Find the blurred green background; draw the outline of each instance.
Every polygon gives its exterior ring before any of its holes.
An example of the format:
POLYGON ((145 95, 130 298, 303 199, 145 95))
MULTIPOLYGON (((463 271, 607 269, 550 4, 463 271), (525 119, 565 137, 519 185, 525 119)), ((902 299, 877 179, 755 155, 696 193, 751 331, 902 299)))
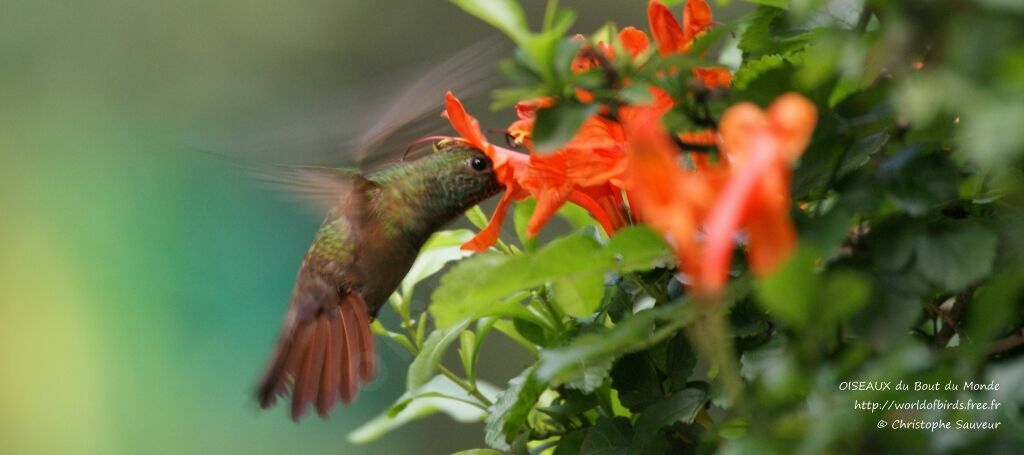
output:
MULTIPOLYGON (((299 263, 318 221, 189 148, 192 142, 238 144, 249 132, 302 123, 350 96, 376 91, 381 80, 399 79, 493 33, 488 27, 443 1, 268 0, 51 2, 30 0, 3 0, 0 17, 0 396, 0 453, 395 453, 401 451, 440 453, 483 445, 481 427, 452 424, 444 417, 431 417, 367 446, 351 447, 344 437, 362 422, 384 409, 402 393, 409 356, 381 340, 382 367, 378 378, 351 407, 336 410, 326 422, 314 417, 294 425, 282 407, 260 413, 250 394, 273 340, 299 263)), ((623 24, 644 25, 646 1, 564 1, 581 13, 575 31, 590 32, 611 16, 623 24)), ((481 362, 509 368, 483 373, 489 381, 500 385, 521 366, 514 361, 481 362)), ((346 126, 328 121, 308 134, 330 136, 346 126)), ((544 2, 525 2, 536 19, 544 2)), ((514 351, 497 345, 493 355, 514 351)))

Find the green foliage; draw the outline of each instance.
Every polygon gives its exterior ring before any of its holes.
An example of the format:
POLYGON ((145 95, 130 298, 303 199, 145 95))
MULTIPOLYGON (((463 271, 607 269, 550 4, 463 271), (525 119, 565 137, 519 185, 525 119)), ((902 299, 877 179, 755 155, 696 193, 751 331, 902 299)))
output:
POLYGON ((532 253, 513 256, 485 253, 461 262, 442 278, 440 287, 434 293, 430 310, 439 326, 447 327, 467 317, 474 318, 499 314, 525 318, 541 325, 548 322, 507 299, 518 291, 527 290, 555 279, 583 279, 613 271, 624 272, 647 269, 669 257, 662 241, 648 230, 641 228, 629 228, 617 234, 607 245, 603 245, 590 234, 578 233, 556 240, 532 253))
POLYGON ((585 120, 597 111, 598 106, 593 104, 585 105, 579 104, 561 103, 550 108, 542 109, 537 112, 535 127, 533 131, 535 148, 540 153, 545 153, 557 150, 573 137, 585 120))
MULTIPOLYGON (((828 2, 758 0, 743 18, 714 28, 694 43, 694 54, 661 58, 652 51, 631 62, 615 39, 616 25, 604 26, 589 42, 608 41, 618 54, 605 69, 633 82, 625 87, 611 83, 597 70, 574 74, 568 67, 581 46, 565 37, 574 15, 550 2, 541 32, 531 32, 522 9, 512 0, 458 0, 454 3, 509 35, 519 49, 501 68, 515 85, 496 94, 499 106, 534 96, 552 96, 559 103, 538 113, 535 139, 541 152, 559 147, 599 105, 650 102, 648 86, 658 86, 680 101, 664 122, 673 131, 691 131, 711 125, 726 107, 746 100, 765 106, 785 91, 799 91, 816 104, 820 115, 812 141, 793 169, 791 210, 800 246, 772 273, 755 277, 737 254, 727 295, 713 301, 690 293, 665 243, 645 227, 628 227, 607 239, 582 209, 568 204, 558 212, 572 227, 571 232, 545 243, 524 235, 535 202, 518 202, 513 217, 519 243, 467 258, 455 248, 469 233, 443 233, 430 242, 392 303, 403 317, 403 333, 374 328, 416 355, 408 373, 408 393, 387 413, 364 426, 352 437, 364 441, 427 413, 444 412, 461 421, 485 420, 485 443, 503 452, 571 454, 759 452, 791 453, 996 451, 1021 444, 1024 303, 1024 128, 1024 46, 1023 12, 1014 2, 976 1, 949 8, 939 2, 909 1, 828 2), (877 430, 879 418, 981 418, 974 413, 870 413, 853 409, 854 400, 935 399, 1003 400, 1003 409, 984 417, 1004 423, 997 431, 931 434, 877 430), (500 393, 478 379, 481 346, 488 336, 507 336, 532 357, 500 393), (839 390, 838 383, 851 380, 973 382, 1002 381, 1000 391, 913 393, 839 390), (698 55, 725 42, 725 51, 742 56, 730 89, 694 93, 689 68, 708 64, 698 55), (436 327, 427 334, 428 317, 408 314, 415 285, 456 259, 432 295, 429 313, 436 327), (443 366, 444 353, 457 341, 463 377, 443 366), (596 96, 593 104, 574 102, 574 88, 584 88, 596 96)), ((480 228, 487 220, 476 208, 467 215, 480 228)))
MULTIPOLYGON (((348 435, 349 441, 355 443, 366 443, 377 439, 387 433, 404 425, 409 422, 441 412, 459 422, 472 422, 481 420, 485 414, 485 410, 473 405, 473 398, 451 381, 441 376, 436 376, 422 386, 415 392, 408 392, 401 396, 385 413, 370 420, 348 435)), ((493 396, 498 392, 493 386, 480 382, 487 395, 493 396)))

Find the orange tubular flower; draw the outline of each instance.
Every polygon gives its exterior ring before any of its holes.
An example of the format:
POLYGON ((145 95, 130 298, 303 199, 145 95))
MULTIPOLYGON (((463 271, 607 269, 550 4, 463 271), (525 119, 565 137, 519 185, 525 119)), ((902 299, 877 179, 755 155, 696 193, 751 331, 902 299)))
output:
MULTIPOLYGON (((518 183, 539 201, 525 232, 531 236, 535 235, 539 230, 565 202, 570 201, 586 209, 602 226, 609 235, 629 222, 621 210, 621 195, 609 182, 620 177, 625 168, 622 126, 601 116, 593 116, 585 121, 578 132, 562 149, 546 155, 531 153, 529 166, 518 183)), ((532 149, 528 139, 525 144, 532 149)))
POLYGON ((749 236, 749 260, 752 270, 759 275, 770 272, 783 260, 796 245, 796 233, 789 218, 790 202, 789 190, 790 178, 790 163, 802 154, 812 134, 817 118, 817 110, 811 102, 799 95, 786 94, 776 100, 766 112, 749 103, 740 104, 727 109, 720 123, 720 149, 730 157, 732 169, 731 176, 708 216, 705 226, 707 234, 706 246, 702 256, 703 272, 699 280, 703 290, 713 293, 721 290, 727 281, 736 231, 742 228, 749 236))
POLYGON ((631 58, 635 59, 649 48, 649 40, 646 34, 642 31, 630 26, 622 29, 618 35, 619 39, 623 46, 629 54, 631 58))
POLYGON ((528 194, 519 186, 517 178, 525 172, 529 157, 523 154, 495 146, 487 141, 480 127, 478 120, 468 114, 459 100, 450 91, 446 93, 446 107, 445 114, 453 127, 463 140, 483 152, 490 158, 498 181, 507 188, 487 226, 471 239, 462 245, 462 249, 480 252, 485 250, 495 243, 500 232, 500 228, 511 202, 525 198, 528 194))
POLYGON ((669 242, 679 260, 680 270, 692 276, 699 276, 700 247, 697 237, 698 228, 712 198, 718 175, 711 172, 704 173, 690 172, 681 167, 677 161, 680 152, 660 123, 665 110, 656 106, 640 107, 630 107, 629 117, 623 117, 629 138, 629 155, 626 176, 626 185, 630 203, 635 215, 669 242))
MULTIPOLYGON (((621 126, 597 115, 587 120, 576 135, 561 150, 545 155, 533 153, 529 156, 496 146, 487 141, 476 119, 466 113, 464 106, 449 92, 446 96, 446 114, 454 128, 464 141, 481 150, 491 158, 498 181, 507 188, 487 226, 461 248, 474 251, 484 251, 496 242, 500 229, 511 203, 532 195, 538 202, 526 231, 532 236, 567 202, 573 202, 587 210, 609 234, 629 223, 622 207, 622 198, 618 188, 608 182, 620 177, 624 169, 623 137, 621 126)), ((516 141, 532 149, 530 138, 536 109, 551 106, 554 100, 541 98, 518 103, 516 110, 521 120, 514 122, 509 131, 516 141)))
MULTIPOLYGON (((713 21, 710 8, 705 0, 688 0, 684 6, 683 17, 681 26, 668 8, 656 0, 651 0, 648 9, 648 19, 652 34, 658 46, 659 53, 663 56, 669 56, 675 54, 688 53, 692 46, 693 40, 712 26, 713 21)), ((731 83, 731 73, 725 68, 714 67, 710 68, 693 68, 693 74, 709 88, 726 87, 731 83)))

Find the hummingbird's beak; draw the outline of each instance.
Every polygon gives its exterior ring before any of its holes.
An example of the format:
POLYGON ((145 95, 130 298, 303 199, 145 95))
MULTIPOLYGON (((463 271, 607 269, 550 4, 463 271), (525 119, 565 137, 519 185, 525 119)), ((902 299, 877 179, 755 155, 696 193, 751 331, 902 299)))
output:
POLYGON ((435 153, 439 151, 441 146, 445 143, 457 139, 446 136, 427 136, 414 141, 408 146, 403 154, 401 161, 406 161, 407 158, 410 152, 420 145, 426 142, 432 142, 432 151, 435 153))

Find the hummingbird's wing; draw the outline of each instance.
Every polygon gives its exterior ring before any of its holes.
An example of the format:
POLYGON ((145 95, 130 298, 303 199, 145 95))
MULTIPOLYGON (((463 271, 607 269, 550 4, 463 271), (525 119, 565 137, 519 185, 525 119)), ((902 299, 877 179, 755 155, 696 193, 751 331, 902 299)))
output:
POLYGON ((249 175, 260 181, 307 208, 312 209, 316 215, 322 216, 333 209, 340 213, 348 211, 350 206, 359 201, 357 193, 377 185, 354 170, 311 166, 274 165, 248 165, 245 169, 249 175))
POLYGON ((374 120, 374 124, 356 139, 352 149, 364 168, 373 168, 383 160, 394 159, 397 153, 405 150, 408 145, 417 139, 449 130, 448 122, 440 116, 444 103, 444 94, 450 90, 467 100, 485 95, 499 83, 494 55, 502 48, 498 40, 492 38, 480 41, 443 61, 429 70, 384 104, 385 108, 374 120))
POLYGON ((358 94, 377 92, 377 96, 364 96, 364 100, 352 100, 353 96, 329 95, 320 98, 315 106, 292 107, 283 115, 279 113, 261 114, 270 118, 246 120, 247 129, 225 134, 222 130, 207 136, 201 132, 193 132, 189 142, 203 149, 221 150, 236 156, 245 155, 246 159, 284 163, 316 164, 334 167, 355 167, 365 170, 371 170, 398 159, 410 143, 420 138, 449 131, 447 121, 440 116, 444 103, 444 95, 447 89, 457 93, 464 102, 483 101, 490 90, 498 85, 500 78, 496 70, 497 56, 505 52, 500 40, 491 37, 464 49, 422 71, 402 70, 407 73, 421 75, 411 81, 407 80, 361 88, 358 94), (376 88, 387 85, 386 89, 376 88))

